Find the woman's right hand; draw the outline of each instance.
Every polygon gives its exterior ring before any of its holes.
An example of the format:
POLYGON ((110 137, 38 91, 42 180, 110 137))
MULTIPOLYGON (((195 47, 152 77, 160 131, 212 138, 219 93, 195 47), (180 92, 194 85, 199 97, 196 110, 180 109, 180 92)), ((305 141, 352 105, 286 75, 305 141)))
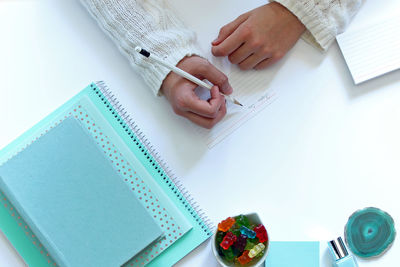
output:
POLYGON ((161 89, 163 93, 169 101, 175 113, 188 119, 194 123, 203 127, 209 129, 222 120, 226 113, 226 107, 225 98, 220 93, 231 94, 233 90, 228 81, 228 77, 205 59, 198 56, 193 56, 182 59, 176 66, 201 80, 206 79, 215 85, 211 90, 211 98, 207 100, 202 100, 196 95, 194 90, 198 85, 172 72, 169 73, 162 83, 161 89))

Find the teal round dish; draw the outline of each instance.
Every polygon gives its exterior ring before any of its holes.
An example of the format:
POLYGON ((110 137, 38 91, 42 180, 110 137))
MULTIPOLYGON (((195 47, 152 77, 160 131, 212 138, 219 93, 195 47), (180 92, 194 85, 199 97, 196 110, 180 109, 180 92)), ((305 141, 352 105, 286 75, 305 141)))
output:
POLYGON ((377 208, 372 207, 368 207, 353 213, 350 217, 345 227, 345 239, 348 245, 348 246, 355 255, 366 258, 378 256, 384 253, 394 241, 396 233, 393 218, 387 213, 377 208))

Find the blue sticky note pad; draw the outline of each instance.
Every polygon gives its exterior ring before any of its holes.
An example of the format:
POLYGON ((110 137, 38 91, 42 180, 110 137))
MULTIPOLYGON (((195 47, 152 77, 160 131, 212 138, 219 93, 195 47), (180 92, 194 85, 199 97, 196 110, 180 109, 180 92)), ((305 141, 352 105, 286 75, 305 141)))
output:
POLYGON ((71 117, 66 119, 5 163, 0 168, 0 188, 6 195, 31 228, 59 266, 72 266, 76 267, 85 266, 121 266, 138 253, 162 235, 162 231, 122 179, 101 150, 78 121, 71 117))
POLYGON ((268 267, 318 267, 320 266, 319 262, 320 258, 319 253, 319 242, 301 242, 303 241, 295 242, 274 241, 270 243, 270 247, 266 259, 265 266, 268 267))

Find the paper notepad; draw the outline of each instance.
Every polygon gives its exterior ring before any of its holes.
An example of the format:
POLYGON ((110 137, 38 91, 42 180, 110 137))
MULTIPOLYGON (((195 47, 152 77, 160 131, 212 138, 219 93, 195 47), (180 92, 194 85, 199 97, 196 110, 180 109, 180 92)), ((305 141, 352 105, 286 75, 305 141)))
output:
POLYGON ((121 266, 163 234, 162 230, 132 193, 101 150, 97 146, 89 134, 76 119, 69 117, 41 137, 0 167, 0 187, 40 240, 55 259, 59 266, 121 266))
POLYGON ((364 28, 356 31, 349 31, 337 36, 337 41, 353 78, 355 85, 373 78, 395 70, 400 68, 400 18, 397 16, 387 20, 364 28))
MULTIPOLYGON (((279 67, 275 65, 265 70, 252 70, 244 71, 239 69, 239 67, 230 63, 227 58, 217 58, 209 54, 209 61, 225 73, 228 77, 230 83, 234 89, 233 97, 245 106, 241 107, 227 100, 227 113, 223 119, 210 130, 201 127, 190 123, 190 127, 194 129, 203 139, 209 148, 211 148, 220 142, 237 129, 273 102, 276 98, 276 92, 271 89, 269 85, 276 73, 279 67)), ((201 88, 197 88, 197 94, 203 99, 210 99, 210 94, 208 90, 201 88)))

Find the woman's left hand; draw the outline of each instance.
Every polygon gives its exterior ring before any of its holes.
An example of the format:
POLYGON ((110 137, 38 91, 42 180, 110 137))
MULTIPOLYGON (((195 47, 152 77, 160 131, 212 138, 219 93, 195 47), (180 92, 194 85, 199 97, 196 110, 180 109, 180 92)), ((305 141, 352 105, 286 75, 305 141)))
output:
POLYGON ((219 35, 212 43, 212 52, 214 56, 228 56, 229 60, 234 64, 238 64, 240 68, 244 70, 251 69, 263 69, 279 60, 290 50, 300 37, 305 30, 305 27, 298 18, 282 5, 276 2, 272 2, 241 15, 235 20, 221 28, 219 35))

